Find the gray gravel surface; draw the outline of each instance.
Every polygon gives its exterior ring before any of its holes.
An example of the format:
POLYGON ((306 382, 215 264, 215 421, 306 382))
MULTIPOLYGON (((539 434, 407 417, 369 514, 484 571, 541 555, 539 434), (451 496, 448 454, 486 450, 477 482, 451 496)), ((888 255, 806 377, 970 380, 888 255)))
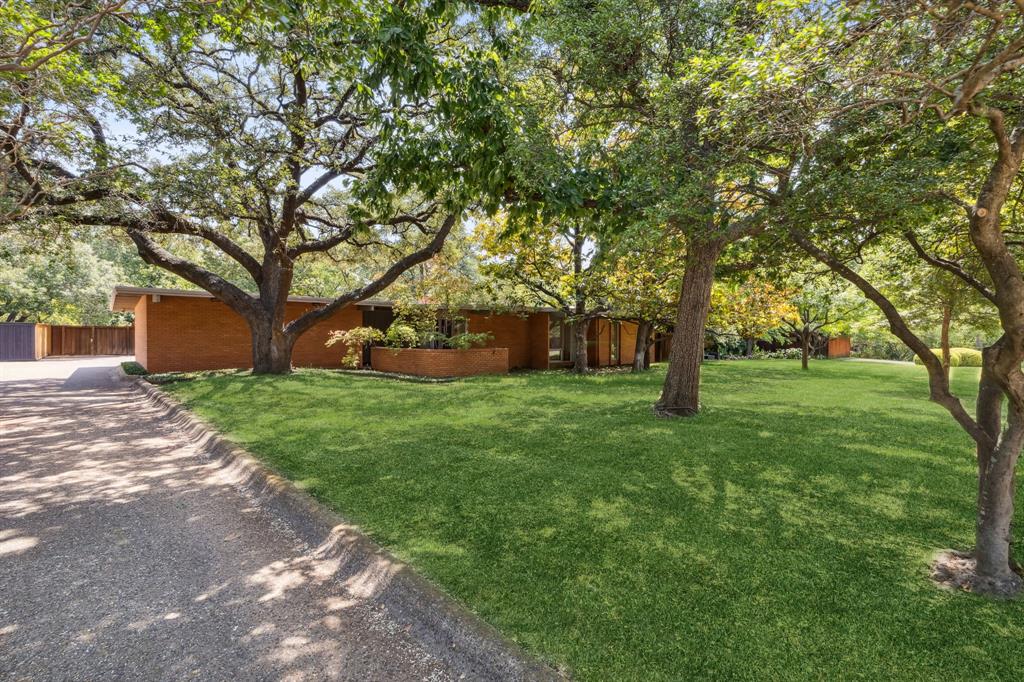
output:
POLYGON ((214 463, 203 457, 129 388, 106 381, 108 374, 89 367, 66 378, 0 381, 0 680, 323 680, 446 680, 457 675, 373 602, 375 576, 339 581, 337 559, 322 558, 223 477, 214 463))

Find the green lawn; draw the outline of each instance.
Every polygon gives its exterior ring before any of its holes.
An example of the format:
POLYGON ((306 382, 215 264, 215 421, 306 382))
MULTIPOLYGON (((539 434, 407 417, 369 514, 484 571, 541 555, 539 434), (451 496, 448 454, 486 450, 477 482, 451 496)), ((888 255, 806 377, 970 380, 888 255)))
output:
MULTIPOLYGON (((578 679, 834 679, 1024 679, 1024 601, 999 603, 933 588, 927 578, 927 561, 937 548, 972 545, 975 478, 970 442, 941 408, 928 402, 923 368, 851 362, 817 362, 804 374, 796 361, 709 362, 704 371, 705 410, 700 417, 681 421, 656 420, 649 412, 665 373, 662 367, 642 376, 614 373, 580 378, 560 373, 533 373, 425 385, 308 370, 281 378, 225 376, 165 386, 247 448, 349 518, 487 620, 538 655, 569 667, 578 679)), ((977 369, 955 369, 954 386, 966 398, 972 397, 977 369)))

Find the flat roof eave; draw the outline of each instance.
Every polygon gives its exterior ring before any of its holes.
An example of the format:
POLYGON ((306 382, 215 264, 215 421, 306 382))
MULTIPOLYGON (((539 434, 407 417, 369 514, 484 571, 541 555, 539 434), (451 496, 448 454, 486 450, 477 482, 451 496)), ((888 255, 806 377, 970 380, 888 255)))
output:
MULTIPOLYGON (((203 290, 189 290, 153 287, 139 287, 123 285, 116 285, 112 291, 109 306, 111 310, 131 312, 142 296, 153 295, 173 297, 184 297, 214 299, 213 295, 203 290)), ((289 296, 288 302, 320 304, 324 305, 332 302, 334 298, 302 296, 289 296)), ((394 307, 394 302, 386 299, 371 299, 355 302, 354 306, 371 308, 376 307, 389 308, 394 307)), ((544 307, 526 307, 508 311, 514 313, 549 312, 556 312, 554 308, 544 307)), ((467 310, 478 312, 494 312, 494 308, 475 306, 467 306, 467 310)))

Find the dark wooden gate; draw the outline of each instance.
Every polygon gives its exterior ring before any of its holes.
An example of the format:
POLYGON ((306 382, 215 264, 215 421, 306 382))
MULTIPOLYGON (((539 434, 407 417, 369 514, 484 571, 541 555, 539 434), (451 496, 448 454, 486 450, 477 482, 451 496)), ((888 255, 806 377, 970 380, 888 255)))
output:
POLYGON ((32 323, 1 323, 0 328, 0 361, 15 360, 32 360, 36 358, 36 325, 32 323))
POLYGON ((51 326, 50 331, 50 355, 130 355, 134 353, 134 327, 84 326, 51 326))

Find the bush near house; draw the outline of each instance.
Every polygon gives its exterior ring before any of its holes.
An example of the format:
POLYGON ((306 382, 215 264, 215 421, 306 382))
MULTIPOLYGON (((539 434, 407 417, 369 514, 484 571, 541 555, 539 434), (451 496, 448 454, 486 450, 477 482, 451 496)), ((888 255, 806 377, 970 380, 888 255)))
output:
MULTIPOLYGON (((979 350, 968 348, 950 348, 950 367, 982 367, 982 354, 979 350)), ((941 359, 942 355, 941 349, 931 349, 934 354, 941 359)), ((924 365, 919 357, 914 356, 914 363, 918 365, 924 365)))
POLYGON ((133 361, 129 361, 127 362, 122 362, 121 367, 125 374, 131 376, 144 376, 150 373, 140 363, 133 361))

